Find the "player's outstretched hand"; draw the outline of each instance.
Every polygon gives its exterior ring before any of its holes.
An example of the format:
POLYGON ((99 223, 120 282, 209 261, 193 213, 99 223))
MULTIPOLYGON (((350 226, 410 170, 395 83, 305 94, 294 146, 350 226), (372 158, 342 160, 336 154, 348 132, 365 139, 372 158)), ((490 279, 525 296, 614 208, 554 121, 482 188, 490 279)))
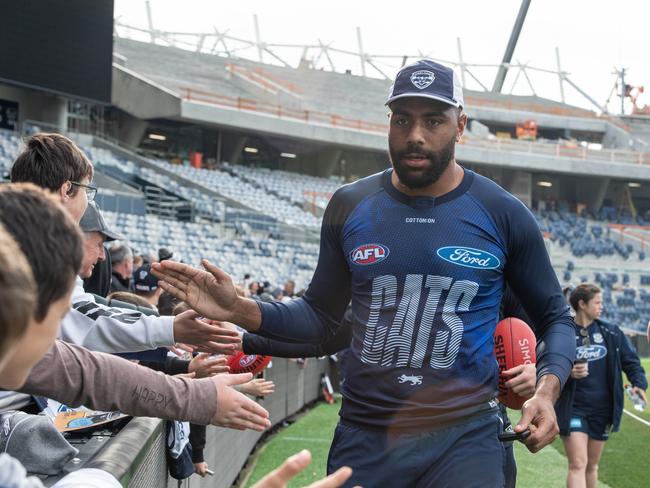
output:
POLYGON ((648 322, 647 331, 647 339, 650 344, 650 321, 648 322))
MULTIPOLYGON (((289 481, 306 468, 311 463, 311 455, 309 451, 304 450, 286 459, 283 464, 267 475, 252 487, 255 488, 284 488, 288 485, 289 481)), ((311 484, 307 488, 339 488, 351 476, 352 470, 347 467, 342 467, 334 473, 323 479, 311 484)))
POLYGON ((217 375, 211 378, 217 389, 217 410, 212 420, 214 425, 241 430, 249 429, 261 432, 271 426, 268 412, 254 401, 243 394, 235 390, 232 386, 246 383, 252 379, 252 373, 217 375))
POLYGON ((551 443, 559 433, 559 429, 553 404, 559 394, 559 380, 554 375, 547 375, 542 377, 538 383, 537 389, 533 397, 525 402, 522 407, 522 416, 514 430, 519 433, 529 428, 532 434, 523 441, 531 453, 537 452, 547 445, 551 443))
POLYGON ((535 393, 536 379, 536 368, 535 364, 522 364, 504 371, 500 373, 510 379, 506 381, 505 386, 521 397, 526 398, 530 397, 535 393))
POLYGON ((200 319, 198 314, 192 310, 188 310, 174 317, 174 339, 178 342, 190 344, 194 345, 200 352, 208 352, 218 354, 232 354, 235 352, 237 343, 241 342, 241 338, 237 332, 225 328, 200 319))
POLYGON ((206 317, 217 320, 229 320, 238 298, 233 282, 229 275, 206 260, 202 261, 205 271, 182 263, 166 260, 160 263, 153 263, 152 268, 153 274, 161 280, 160 286, 175 297, 185 302, 192 308, 206 317))

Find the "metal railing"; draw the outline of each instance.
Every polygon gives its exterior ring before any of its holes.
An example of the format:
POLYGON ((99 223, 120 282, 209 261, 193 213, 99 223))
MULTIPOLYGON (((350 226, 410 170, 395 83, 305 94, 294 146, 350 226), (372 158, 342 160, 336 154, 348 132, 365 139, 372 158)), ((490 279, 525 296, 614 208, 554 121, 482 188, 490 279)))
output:
POLYGON ((586 160, 609 163, 613 162, 640 165, 650 164, 650 152, 629 151, 618 149, 591 149, 587 147, 566 142, 558 142, 558 143, 496 138, 492 139, 486 139, 470 137, 465 137, 461 140, 461 144, 473 147, 480 147, 488 150, 529 153, 552 156, 553 157, 586 160))
POLYGON ((178 93, 183 100, 205 103, 238 110, 262 113, 280 118, 293 120, 311 124, 327 125, 339 128, 383 134, 387 133, 388 125, 357 119, 345 117, 340 115, 308 110, 299 110, 281 105, 268 103, 249 98, 228 96, 214 92, 188 87, 177 87, 178 93))
MULTIPOLYGON (((251 431, 243 432, 215 427, 208 427, 206 434, 205 461, 218 476, 203 478, 194 476, 180 483, 168 476, 165 455, 165 443, 161 420, 148 418, 135 418, 91 460, 87 466, 106 470, 119 479, 123 486, 135 487, 168 486, 195 486, 215 488, 229 488, 237 479, 242 468, 263 434, 251 431)), ((265 378, 274 381, 276 388, 273 394, 260 402, 269 412, 272 425, 278 425, 321 396, 321 376, 329 370, 329 360, 309 359, 304 367, 291 360, 275 358, 264 374, 265 378)))

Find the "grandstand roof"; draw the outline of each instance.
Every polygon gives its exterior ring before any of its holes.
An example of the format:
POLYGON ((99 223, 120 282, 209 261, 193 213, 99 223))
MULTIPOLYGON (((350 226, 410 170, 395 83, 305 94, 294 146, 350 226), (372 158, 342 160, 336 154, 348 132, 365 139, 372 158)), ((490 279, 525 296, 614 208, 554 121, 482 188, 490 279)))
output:
MULTIPOLYGON (((365 120, 372 123, 385 123, 386 110, 383 105, 391 81, 386 80, 332 72, 301 67, 296 69, 261 63, 239 58, 230 58, 122 38, 114 38, 114 51, 125 57, 124 66, 179 94, 183 98, 201 99, 205 101, 243 98, 291 110, 317 112, 365 120)), ((519 96, 467 90, 465 96, 468 107, 492 107, 504 109, 547 113, 577 117, 595 117, 594 112, 536 96, 519 96)))

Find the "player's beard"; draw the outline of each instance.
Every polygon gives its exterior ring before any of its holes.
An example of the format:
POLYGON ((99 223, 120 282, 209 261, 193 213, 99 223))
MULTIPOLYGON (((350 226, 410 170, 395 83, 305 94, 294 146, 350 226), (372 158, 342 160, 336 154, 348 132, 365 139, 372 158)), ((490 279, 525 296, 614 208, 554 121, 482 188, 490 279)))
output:
POLYGON ((434 183, 439 179, 455 156, 455 135, 446 145, 437 152, 423 151, 420 146, 413 144, 408 144, 405 150, 400 151, 394 150, 389 141, 389 152, 392 164, 400 182, 407 187, 411 189, 418 189, 426 187, 434 183), (417 154, 429 160, 429 166, 419 169, 410 168, 402 162, 402 158, 408 154, 417 154))

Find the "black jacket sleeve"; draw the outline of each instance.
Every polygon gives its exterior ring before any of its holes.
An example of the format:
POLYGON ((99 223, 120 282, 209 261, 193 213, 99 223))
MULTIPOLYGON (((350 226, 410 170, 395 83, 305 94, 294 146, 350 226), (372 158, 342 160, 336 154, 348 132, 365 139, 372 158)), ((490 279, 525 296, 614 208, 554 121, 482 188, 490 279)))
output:
POLYGON ((190 424, 190 428, 189 441, 192 447, 192 461, 194 464, 204 462, 204 450, 206 442, 206 426, 194 424, 190 424))
POLYGON ((161 371, 169 375, 184 374, 188 373, 188 369, 190 361, 174 357, 168 356, 163 363, 159 362, 143 361, 139 363, 141 365, 157 371, 161 371))

